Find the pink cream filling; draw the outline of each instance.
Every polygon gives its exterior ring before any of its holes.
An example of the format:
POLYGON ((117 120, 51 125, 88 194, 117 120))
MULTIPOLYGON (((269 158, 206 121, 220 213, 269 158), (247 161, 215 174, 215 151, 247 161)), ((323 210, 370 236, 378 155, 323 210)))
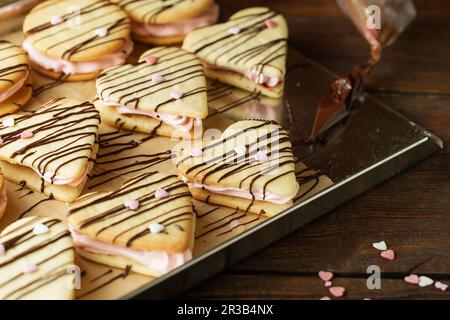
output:
POLYGON ((56 174, 56 175, 52 172, 46 172, 42 174, 37 170, 33 168, 34 171, 42 178, 47 182, 51 184, 58 185, 67 185, 69 186, 76 187, 82 183, 86 178, 93 166, 93 163, 89 163, 85 170, 79 177, 73 178, 68 178, 61 175, 56 174))
POLYGON ((298 191, 299 186, 297 182, 296 192, 294 194, 287 196, 282 196, 269 192, 263 192, 263 190, 257 189, 251 191, 247 189, 234 188, 200 184, 195 182, 189 181, 186 177, 182 176, 182 180, 187 183, 194 188, 207 190, 214 193, 219 194, 236 197, 248 199, 253 199, 253 195, 255 198, 255 200, 262 201, 270 202, 276 204, 284 204, 292 200, 296 195, 298 191))
POLYGON ((49 57, 39 51, 34 47, 33 47, 29 41, 25 40, 23 44, 24 50, 28 53, 30 60, 46 69, 59 73, 61 72, 65 74, 80 74, 93 73, 118 65, 125 63, 126 59, 133 49, 133 42, 129 39, 127 39, 122 48, 114 53, 95 60, 83 62, 74 62, 62 59, 49 57))
POLYGON ((265 75, 254 70, 249 70, 245 72, 240 72, 233 70, 218 67, 218 66, 210 64, 204 61, 203 62, 203 66, 208 69, 229 71, 241 74, 243 75, 257 84, 271 88, 275 87, 283 81, 280 78, 275 76, 265 75))
POLYGON ((27 79, 29 75, 29 72, 27 72, 26 75, 12 86, 0 94, 0 103, 4 102, 5 101, 13 95, 24 86, 25 82, 27 79))
POLYGON ((192 259, 192 252, 190 248, 181 253, 171 253, 163 251, 148 251, 138 250, 117 246, 88 238, 87 236, 81 235, 71 228, 70 229, 72 237, 76 246, 84 250, 95 253, 109 255, 107 254, 125 257, 137 262, 151 269, 159 272, 163 274, 167 273, 192 259))
POLYGON ((163 113, 129 108, 119 104, 112 102, 105 102, 104 100, 103 104, 110 106, 115 106, 118 112, 122 114, 132 114, 148 116, 162 121, 167 124, 175 128, 180 131, 188 133, 193 129, 202 129, 202 120, 197 118, 182 116, 177 116, 163 113))
POLYGON ((193 30, 216 23, 218 19, 219 13, 219 6, 216 4, 212 4, 204 13, 197 17, 191 19, 181 20, 172 23, 162 24, 145 24, 134 21, 133 20, 131 24, 133 33, 142 36, 168 37, 173 36, 185 35, 193 30))

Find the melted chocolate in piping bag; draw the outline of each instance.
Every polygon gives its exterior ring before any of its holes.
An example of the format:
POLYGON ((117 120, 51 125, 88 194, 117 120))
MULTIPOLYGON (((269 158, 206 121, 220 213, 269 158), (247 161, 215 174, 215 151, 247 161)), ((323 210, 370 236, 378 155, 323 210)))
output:
POLYGON ((370 73, 374 66, 380 59, 382 48, 387 46, 394 42, 395 40, 410 23, 414 18, 416 14, 412 0, 337 0, 337 3, 344 13, 351 19, 358 30, 365 38, 369 43, 371 50, 371 56, 367 61, 358 65, 347 75, 341 77, 332 82, 331 86, 321 98, 318 105, 310 139, 315 140, 318 135, 322 133, 347 116, 352 108, 355 101, 361 93, 365 77, 370 73))

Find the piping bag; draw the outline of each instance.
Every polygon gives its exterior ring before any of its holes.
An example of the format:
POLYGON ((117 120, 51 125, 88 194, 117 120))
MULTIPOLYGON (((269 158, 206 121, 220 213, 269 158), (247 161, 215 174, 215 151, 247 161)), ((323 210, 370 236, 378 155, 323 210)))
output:
POLYGON ((330 87, 319 101, 310 137, 310 141, 314 141, 318 136, 345 118, 354 107, 354 103, 360 95, 363 87, 364 80, 369 74, 381 57, 382 49, 393 43, 397 38, 415 18, 416 14, 415 8, 412 0, 336 0, 337 4, 345 15, 349 17, 359 32, 367 41, 370 47, 370 56, 368 60, 358 65, 348 74, 344 75, 333 81, 330 87))

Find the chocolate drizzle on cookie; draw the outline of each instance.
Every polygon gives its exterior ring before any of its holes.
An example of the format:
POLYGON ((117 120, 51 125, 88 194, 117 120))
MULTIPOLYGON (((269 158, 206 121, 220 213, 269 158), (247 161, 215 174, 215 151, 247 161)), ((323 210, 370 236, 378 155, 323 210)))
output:
POLYGON ((295 162, 292 153, 292 149, 287 132, 280 127, 275 121, 263 120, 253 120, 245 128, 235 131, 213 143, 206 146, 201 150, 205 156, 200 161, 196 161, 195 157, 191 155, 180 159, 177 165, 183 167, 182 174, 201 184, 214 185, 220 185, 222 181, 228 178, 240 177, 236 187, 241 189, 246 188, 252 195, 252 200, 247 210, 251 208, 255 200, 253 189, 255 184, 262 184, 262 190, 264 197, 270 184, 290 174, 295 173, 294 166, 295 162), (226 147, 231 142, 235 148, 244 141, 246 137, 250 137, 245 145, 245 154, 241 155, 235 152, 234 148, 226 147), (254 158, 258 152, 264 152, 268 159, 264 166, 254 158))
MULTIPOLYGON (((113 102, 131 108, 159 112, 165 112, 165 106, 177 101, 170 94, 171 90, 177 86, 197 78, 204 79, 204 73, 203 68, 199 60, 192 54, 174 47, 160 47, 145 52, 137 65, 128 65, 120 66, 108 69, 101 75, 97 81, 97 92, 103 101, 113 102), (157 57, 157 64, 151 65, 144 61, 145 56, 152 56, 157 57), (164 80, 160 82, 152 83, 151 75, 160 75, 164 80), (144 99, 148 99, 152 102, 143 102, 144 99), (160 94, 164 91, 167 93, 165 96, 160 94)), ((196 95, 201 94, 205 95, 206 101, 206 85, 193 87, 188 91, 183 93, 183 99, 196 95)))
MULTIPOLYGON (((39 172, 42 177, 45 173, 53 184, 55 176, 64 171, 65 175, 72 174, 76 178, 83 173, 92 154, 93 147, 97 137, 97 130, 100 123, 100 116, 92 104, 88 102, 78 102, 64 98, 58 98, 48 102, 39 110, 33 113, 13 117, 15 124, 11 127, 7 127, 3 124, 0 125, 0 136, 3 142, 0 146, 3 157, 10 157, 10 162, 29 167, 39 172), (81 172, 71 172, 66 167, 79 163, 81 172), (32 133, 32 137, 27 139, 21 138, 24 132, 32 133), (49 171, 52 175, 48 176, 49 171)), ((43 192, 45 185, 43 178, 40 191, 43 192)))
POLYGON ((142 21, 146 23, 153 23, 160 14, 165 12, 187 2, 191 3, 196 0, 151 0, 147 1, 137 0, 114 0, 115 3, 131 14, 138 12, 142 12, 142 21))
POLYGON ((7 41, 0 40, 0 82, 6 82, 12 85, 16 83, 13 79, 22 79, 26 76, 29 71, 29 66, 25 63, 16 63, 17 59, 21 60, 20 57, 24 57, 22 60, 26 61, 26 57, 25 53, 21 51, 19 47, 7 41))
POLYGON ((93 189, 102 186, 122 177, 137 175, 152 169, 153 167, 168 161, 172 160, 172 151, 168 149, 157 152, 152 152, 144 151, 145 147, 141 148, 139 153, 130 154, 130 151, 140 147, 147 142, 153 139, 154 135, 147 135, 140 139, 136 137, 137 133, 133 130, 129 131, 122 131, 122 122, 115 131, 100 134, 99 137, 100 150, 95 161, 96 165, 95 170, 90 176, 89 189, 93 189))
POLYGON ((126 247, 134 247, 135 242, 153 236, 148 227, 150 223, 158 223, 164 225, 166 234, 173 232, 181 232, 178 227, 168 228, 184 221, 194 221, 194 215, 189 193, 186 185, 175 175, 163 175, 155 171, 139 175, 131 179, 118 190, 113 192, 93 193, 85 195, 72 204, 69 213, 69 221, 72 227, 79 232, 92 234, 97 238, 107 234, 112 243, 126 247), (138 200, 139 208, 134 211, 128 209, 124 203, 125 199, 130 200, 138 200), (170 195, 165 198, 157 198, 155 194, 157 189, 163 189, 170 195), (171 204, 175 201, 175 207, 171 204))
POLYGON ((49 0, 32 10, 27 19, 33 19, 35 15, 40 15, 43 11, 47 10, 53 5, 59 5, 63 2, 68 3, 60 16, 62 22, 57 24, 52 24, 48 16, 48 20, 29 29, 23 31, 27 41, 31 42, 34 47, 38 47, 39 43, 48 42, 44 54, 51 50, 58 53, 59 58, 69 60, 81 52, 88 51, 100 46, 114 46, 113 42, 119 42, 118 46, 123 44, 128 40, 128 36, 123 36, 125 30, 130 30, 130 22, 124 13, 122 18, 117 19, 117 13, 121 12, 119 7, 106 0, 90 0, 74 2, 66 0, 49 0), (95 31, 99 28, 104 28, 108 31, 104 37, 98 36, 95 31), (99 25, 99 21, 104 22, 99 25))
MULTIPOLYGON (((43 217, 29 217, 12 229, 8 230, 0 235, 0 241, 6 249, 6 255, 0 257, 0 270, 4 271, 0 280, 0 299, 18 299, 25 298, 35 291, 39 290, 63 277, 70 277, 66 269, 73 266, 74 252, 74 248, 70 240, 70 234, 58 219, 43 217), (35 263, 37 267, 36 276, 32 277, 24 273, 21 269, 21 265, 27 261, 35 263), (37 223, 41 223, 49 228, 49 235, 35 235, 32 230, 37 223), (62 256, 67 256, 67 258, 62 258, 62 256), (44 268, 45 272, 40 271, 44 268)), ((66 288, 64 283, 62 290, 66 288)))
POLYGON ((269 67, 273 70, 277 70, 281 76, 284 76, 284 69, 279 66, 284 64, 286 56, 287 38, 283 37, 276 38, 264 43, 258 41, 252 42, 252 39, 258 37, 259 34, 267 30, 266 21, 277 18, 280 14, 268 8, 252 8, 251 12, 234 16, 230 18, 229 22, 220 25, 216 32, 199 37, 199 39, 186 42, 183 47, 196 54, 207 63, 220 66, 221 64, 232 65, 234 69, 246 71, 253 71, 260 75, 269 67), (240 31, 236 34, 232 33, 228 30, 232 26, 240 31), (283 61, 280 65, 280 60, 283 61))

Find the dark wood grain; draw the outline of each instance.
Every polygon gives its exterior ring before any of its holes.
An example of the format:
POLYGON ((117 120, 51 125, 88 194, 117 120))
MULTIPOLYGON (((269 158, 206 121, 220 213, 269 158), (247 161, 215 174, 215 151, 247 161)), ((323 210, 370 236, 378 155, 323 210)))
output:
MULTIPOLYGON (((410 272, 426 275, 450 284, 450 148, 446 145, 443 151, 370 191, 278 242, 186 293, 183 297, 196 298, 270 298, 317 299, 328 294, 321 281, 316 275, 319 270, 333 270, 337 276, 333 284, 346 286, 348 299, 372 298, 377 299, 450 299, 450 293, 437 290, 433 287, 423 288, 407 284, 401 279, 410 272), (368 265, 379 265, 382 271, 382 290, 369 290, 365 285, 368 265), (379 252, 371 247, 371 243, 384 239, 397 255, 396 261, 388 261, 379 257, 379 252)), ((394 108, 439 136, 448 144, 450 140, 450 33, 450 2, 446 0, 414 0, 419 14, 413 24, 393 45, 385 50, 381 61, 368 80, 365 90, 382 102, 394 108)), ((365 42, 331 0, 253 0, 227 1, 217 1, 224 7, 233 11, 246 7, 260 5, 269 6, 284 13, 290 25, 290 45, 338 74, 345 73, 368 56, 368 49, 365 42)))

